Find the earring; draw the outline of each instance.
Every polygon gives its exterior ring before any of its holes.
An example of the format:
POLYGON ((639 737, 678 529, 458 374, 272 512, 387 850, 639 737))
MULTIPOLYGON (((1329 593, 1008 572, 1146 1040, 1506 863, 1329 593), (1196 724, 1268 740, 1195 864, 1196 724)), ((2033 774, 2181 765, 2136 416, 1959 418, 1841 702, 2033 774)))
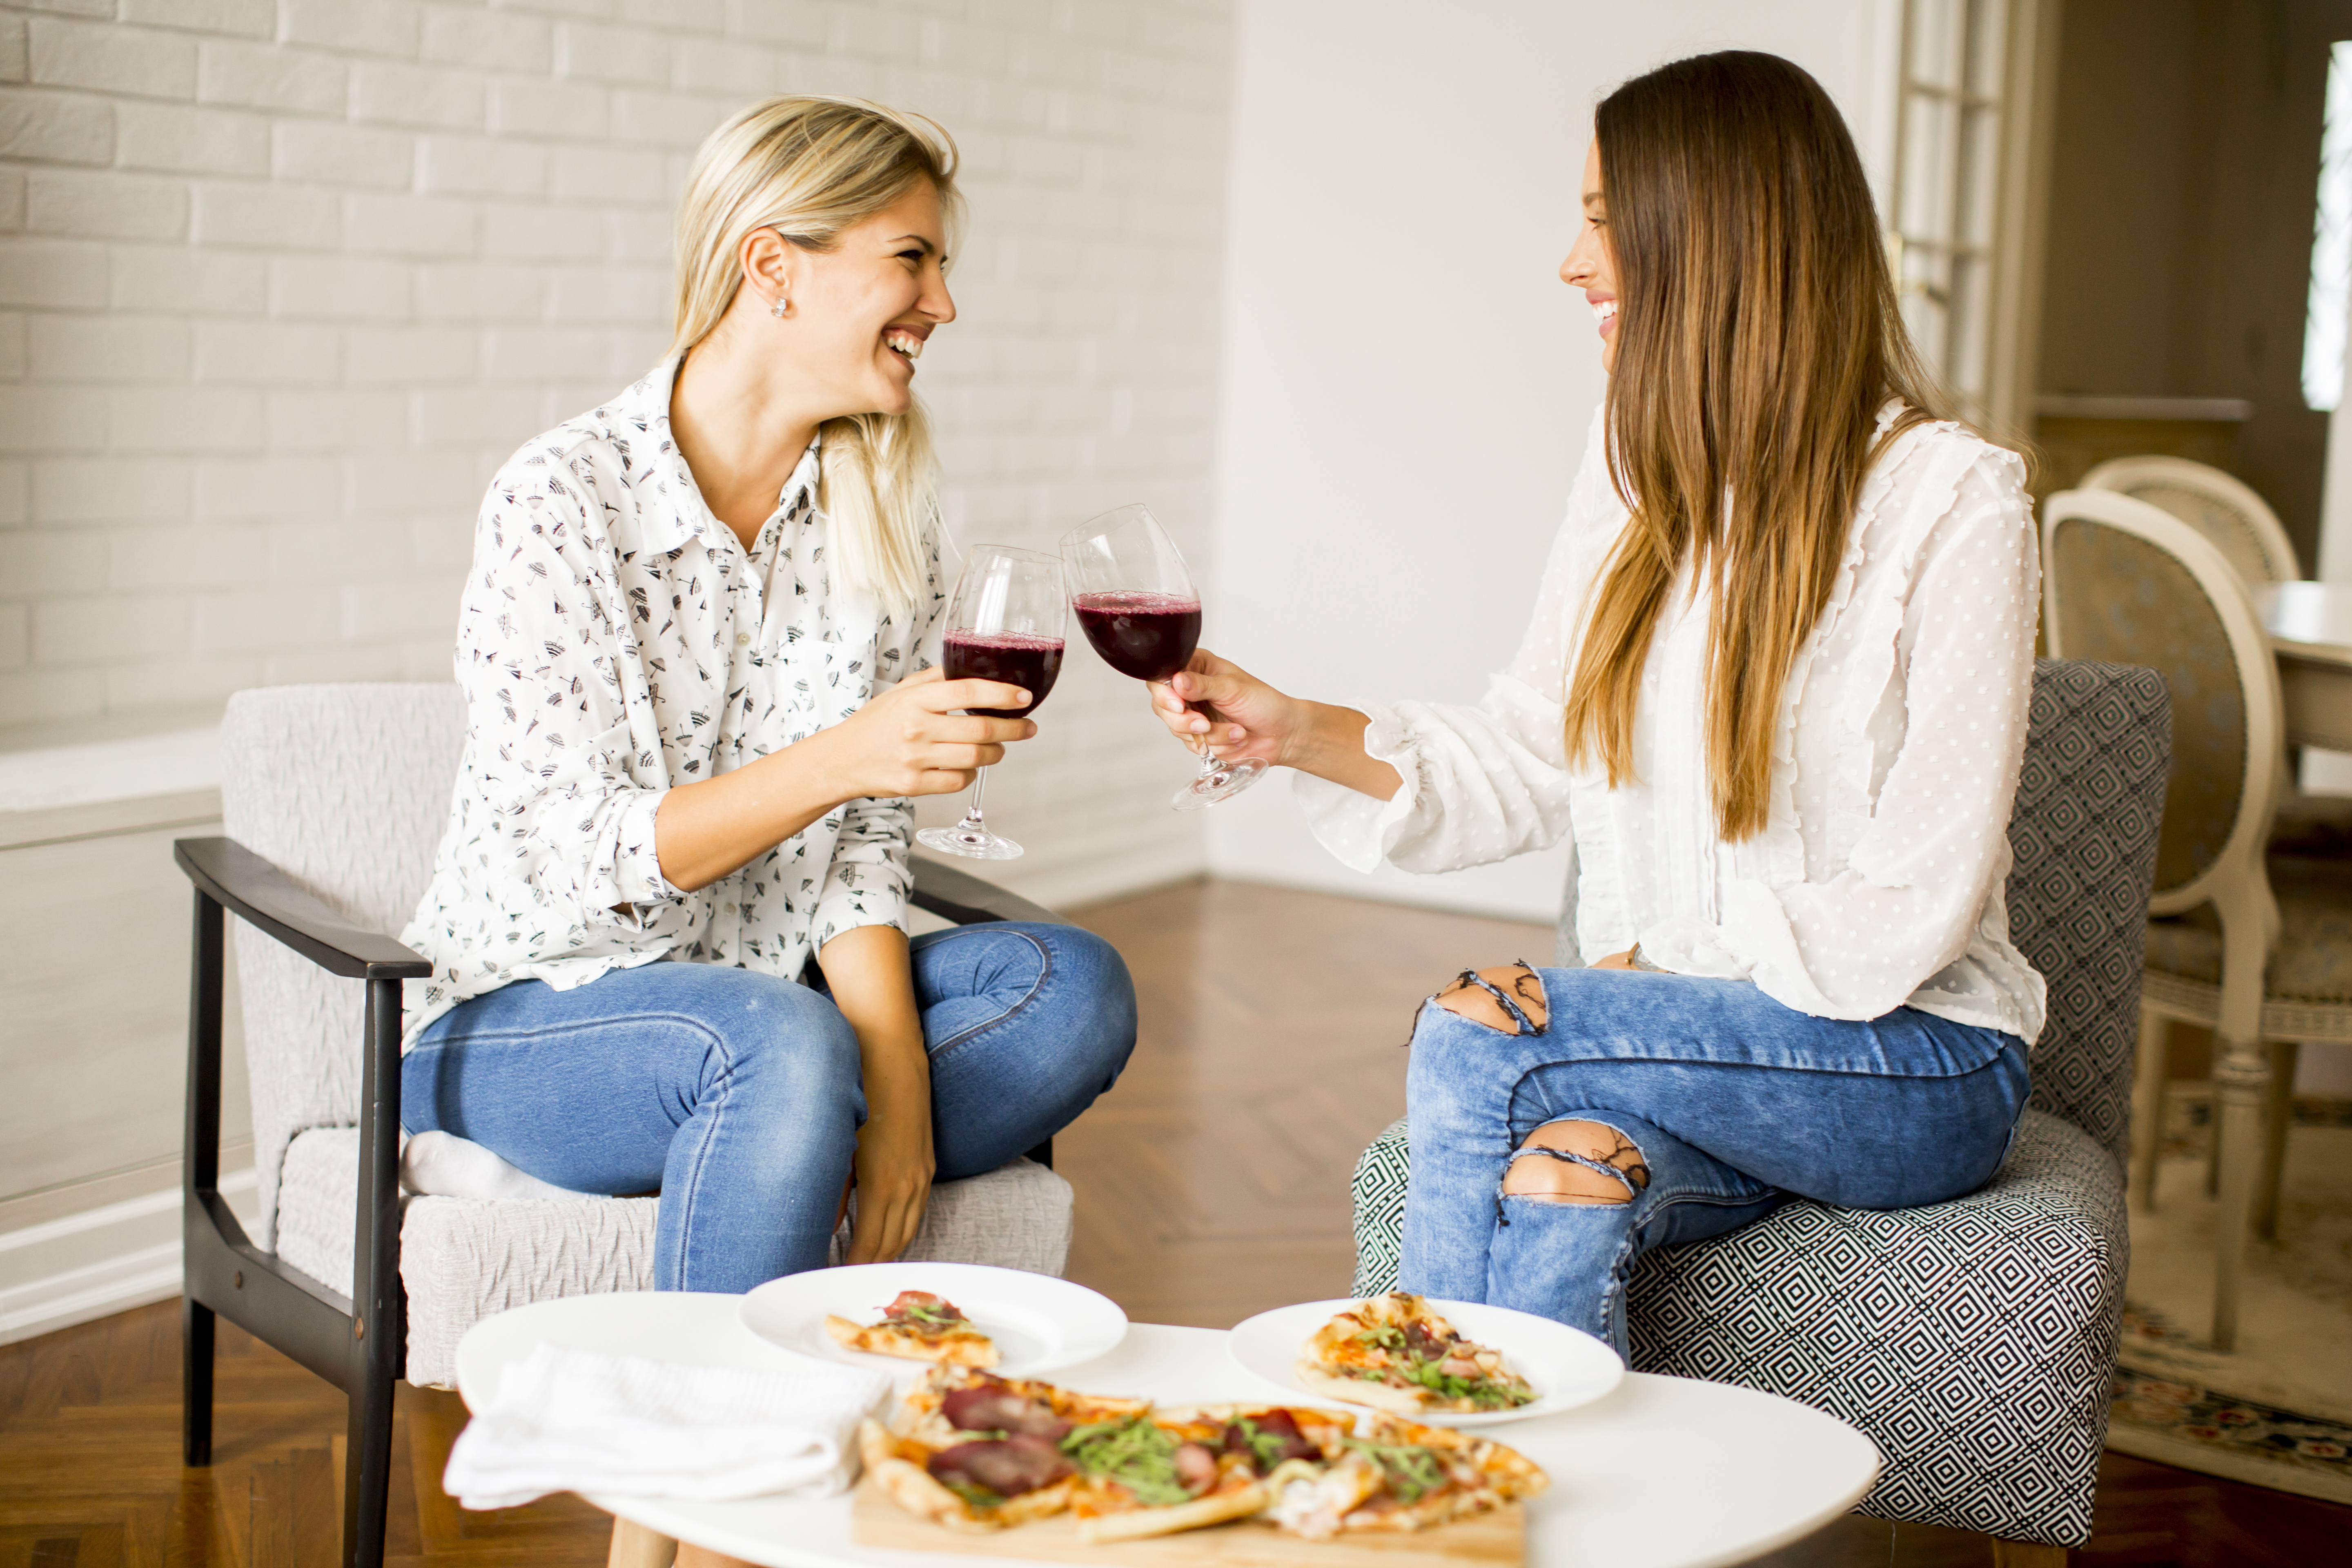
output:
POLYGON ((788 298, 781 291, 776 297, 772 306, 772 315, 778 319, 784 318, 788 304, 788 298))

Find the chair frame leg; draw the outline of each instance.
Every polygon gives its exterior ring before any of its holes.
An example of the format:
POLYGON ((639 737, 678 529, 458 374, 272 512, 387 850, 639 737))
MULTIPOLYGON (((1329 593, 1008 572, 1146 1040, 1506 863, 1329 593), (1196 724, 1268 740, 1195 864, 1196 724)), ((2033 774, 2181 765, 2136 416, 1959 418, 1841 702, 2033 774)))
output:
POLYGON ((2128 1191, 2144 1211, 2154 1212, 2156 1179, 2162 1140, 2169 1062, 2171 1019, 2143 1007, 2136 1062, 2128 1191))
POLYGON ((2023 1542, 1995 1537, 1992 1541, 1994 1568, 2067 1568, 2073 1556, 2070 1548, 2042 1543, 2023 1542))
POLYGON ((2264 1116, 2264 1143, 2253 1226, 2254 1232, 2266 1241, 2276 1238, 2284 1152, 2294 1116, 2293 1102, 2294 1088, 2299 1064, 2300 1042, 2273 1040, 2269 1046, 2271 1077, 2264 1116))
POLYGON ((2226 1041, 2214 1072, 2218 1110, 2215 1130, 2221 1142, 2217 1224, 2215 1289, 2211 1341, 2213 1350, 2226 1353, 2235 1350, 2244 1258, 2254 1210, 2262 1161, 2264 1111, 2272 1078, 2268 1056, 2258 1040, 2226 1041))
POLYGON ((210 1464, 216 1327, 215 1311, 184 1294, 182 1300, 184 1354, 184 1463, 190 1468, 204 1468, 210 1464))

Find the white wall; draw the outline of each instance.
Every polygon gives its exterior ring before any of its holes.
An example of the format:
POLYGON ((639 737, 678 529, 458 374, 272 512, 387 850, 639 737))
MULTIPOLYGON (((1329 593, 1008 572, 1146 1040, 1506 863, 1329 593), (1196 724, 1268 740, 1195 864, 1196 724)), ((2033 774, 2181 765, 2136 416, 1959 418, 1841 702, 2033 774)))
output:
MULTIPOLYGON (((473 517, 490 472, 520 441, 625 386, 667 340, 669 214, 692 148, 728 111, 779 89, 860 93, 931 113, 961 140, 975 223, 955 277, 963 319, 935 341, 921 383, 943 425, 947 511, 960 537, 1044 544, 1096 510, 1142 496, 1204 553, 1210 518, 1229 31, 1227 0, 42 0, 0 5, 0 747, 136 729, 142 712, 213 710, 236 688, 295 680, 445 679, 473 517)), ((1058 898, 1199 868, 1202 831, 1160 808, 1171 760, 1108 674, 1082 662, 1047 712, 1048 736, 999 778, 996 802, 1037 847, 1013 878, 1058 898)))
MULTIPOLYGON (((1402 0, 1238 0, 1215 595, 1209 607, 1209 646, 1290 690, 1356 705, 1402 697, 1474 702, 1517 646, 1603 382, 1590 314, 1555 273, 1571 241, 1592 103, 1619 81, 1672 58, 1726 47, 1763 48, 1798 60, 1843 105, 1874 166, 1884 167, 1885 60, 1894 22, 1884 0, 1762 6, 1716 0, 1655 5, 1495 0, 1436 8, 1402 0)), ((1271 782, 1211 816, 1212 864, 1218 874, 1549 920, 1558 911, 1564 851, 1441 878, 1347 872, 1315 846, 1283 784, 1271 782)))
MULTIPOLYGON (((667 339, 669 213, 693 147, 729 111, 780 89, 856 93, 930 113, 961 142, 973 222, 953 277, 961 319, 933 340, 919 381, 941 427, 945 510, 960 539, 1045 545, 1096 511, 1148 498, 1189 550, 1207 557, 1212 517, 1231 24, 1223 0, 0 0, 0 1083, 41 1110, 34 1132, 0 1122, 0 1342, 171 1290, 174 1168, 189 904, 167 841, 218 809, 153 810, 96 838, 88 803, 207 786, 205 724, 231 689, 288 680, 447 679, 457 602, 478 500, 495 466, 527 437, 614 393, 651 363, 667 339), (31 1093, 74 1063, 152 1089, 115 1098, 31 1093)), ((1188 766, 1122 680, 1081 654, 1042 714, 1045 733, 997 773, 990 814, 1033 852, 993 874, 1054 903, 1200 870, 1205 829, 1164 804, 1188 766)))

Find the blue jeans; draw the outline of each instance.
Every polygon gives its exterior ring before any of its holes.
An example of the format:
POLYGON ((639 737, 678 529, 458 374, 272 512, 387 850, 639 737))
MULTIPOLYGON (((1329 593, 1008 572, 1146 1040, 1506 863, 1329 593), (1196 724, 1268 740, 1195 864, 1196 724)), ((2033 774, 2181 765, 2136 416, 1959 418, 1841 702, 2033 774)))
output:
MULTIPOLYGON (((520 981, 462 1004, 426 1027, 402 1063, 402 1121, 411 1133, 439 1129, 485 1145, 523 1171, 566 1190, 613 1195, 660 1191, 655 1274, 657 1289, 738 1293, 787 1273, 823 1267, 866 1107, 855 1031, 825 994, 786 979, 733 967, 663 960, 560 992, 539 981, 520 981)), ((1076 927, 1007 921, 967 926, 912 939, 912 975, 929 1055, 938 1181, 971 1177, 1004 1164, 1064 1128, 1117 1080, 1136 1039, 1136 1003, 1127 967, 1108 942, 1076 927)))
POLYGON ((1597 1334, 1626 1355, 1625 1287, 1633 1259, 1644 1251, 1723 1234, 1761 1217, 1791 1194, 1856 1208, 1906 1208, 1949 1199, 1979 1187, 1998 1171, 2029 1091, 2027 1048, 2015 1036, 1951 1022, 1907 1006, 1864 1023, 1817 1018, 1781 1005, 1748 983, 1622 971, 1549 968, 1537 971, 1550 1016, 1535 1032, 1507 1032, 1427 1004, 1417 1019, 1409 1069, 1410 1175, 1400 1269, 1402 1288, 1430 1296, 1500 1304, 1543 1315, 1597 1334), (1605 1124, 1636 1145, 1650 1179, 1628 1202, 1588 1203, 1501 1193, 1514 1150, 1538 1128, 1563 1119, 1605 1124))

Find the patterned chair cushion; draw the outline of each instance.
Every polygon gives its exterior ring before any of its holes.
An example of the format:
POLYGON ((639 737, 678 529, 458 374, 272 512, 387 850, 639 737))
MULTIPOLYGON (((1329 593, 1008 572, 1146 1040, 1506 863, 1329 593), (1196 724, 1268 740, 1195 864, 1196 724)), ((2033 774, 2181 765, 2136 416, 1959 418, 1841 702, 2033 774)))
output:
POLYGON ((2130 1079, 2137 1050, 2139 989, 2154 852, 2166 814, 2172 710, 2164 679, 2148 668, 2045 659, 2037 662, 2026 749, 2009 836, 2014 863, 2005 889, 2011 941, 2047 982, 2048 1018, 2033 1049, 2032 1106, 2083 1128, 2121 1162, 2127 1156, 2130 1079))
MULTIPOLYGON (((2029 1109, 2000 1173, 1984 1189, 1952 1202, 1913 1210, 1867 1212, 1794 1199, 1761 1221, 1720 1238, 1648 1253, 1635 1265, 1628 1321, 1635 1370, 1764 1388, 1842 1417, 1874 1438, 1887 1464, 1860 1512, 2063 1544, 2087 1541, 2129 1247, 2120 1166, 2080 1128, 2029 1109)), ((1394 1289, 1409 1155, 1406 1123, 1396 1122, 1366 1150, 1355 1171, 1359 1296, 1394 1289)))
MULTIPOLYGON (((2282 931, 2264 973, 2265 999, 2305 1005, 2352 1005, 2352 874, 2340 860, 2306 859, 2273 855, 2268 869, 2282 920, 2282 931)), ((2149 972, 2219 986, 2223 948, 2220 922, 2212 906, 2208 903, 2178 917, 2147 921, 2147 963, 2149 972)))
MULTIPOLYGON (((2163 679, 2149 669, 2043 659, 2037 666, 2027 748, 2009 836, 2015 862, 2006 889, 2012 940, 2049 984, 2048 1022, 2033 1050, 2033 1091, 2008 1159, 1991 1184, 1958 1201, 1910 1211, 1861 1211, 1796 1200, 1743 1231, 1643 1258, 1628 1298, 1634 1366, 1768 1389, 1840 1415, 1874 1437, 1888 1464, 1860 1511, 2070 1546, 2087 1540, 2129 1250, 2121 1194, 2147 900, 2164 810, 2172 711, 2163 679)), ((1406 1125, 1400 1121, 1365 1151, 1353 1178, 1358 1295, 1394 1288, 1409 1163, 1406 1125)))

